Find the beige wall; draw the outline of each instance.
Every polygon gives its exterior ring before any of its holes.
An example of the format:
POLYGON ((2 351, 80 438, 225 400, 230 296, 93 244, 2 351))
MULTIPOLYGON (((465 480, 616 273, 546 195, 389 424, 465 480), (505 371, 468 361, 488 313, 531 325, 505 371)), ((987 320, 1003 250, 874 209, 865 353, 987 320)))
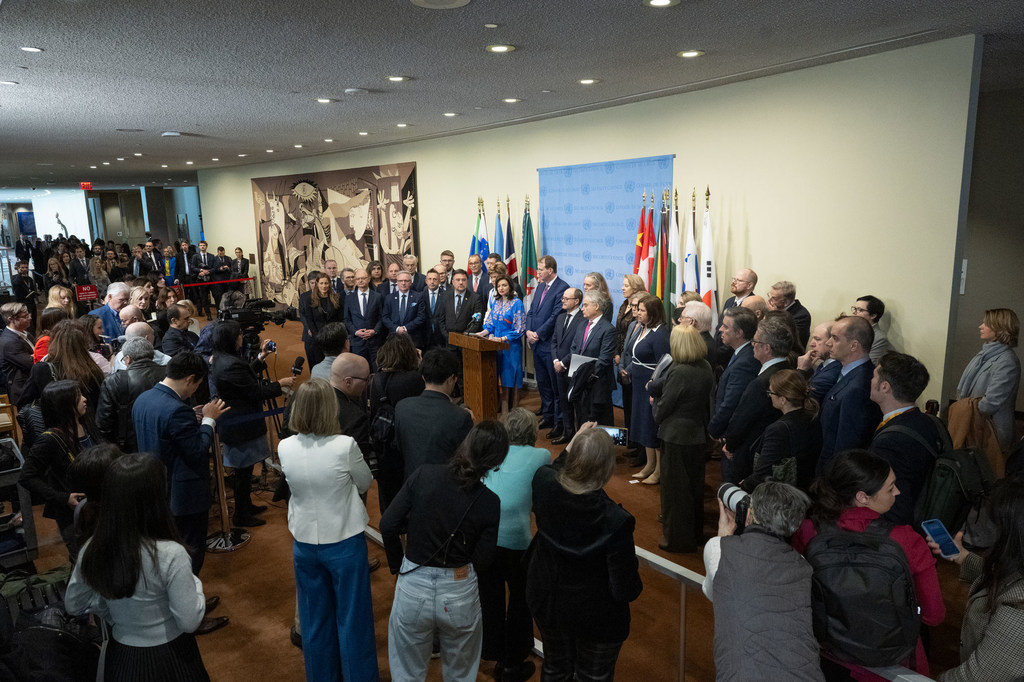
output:
POLYGON ((513 216, 521 216, 523 195, 533 198, 535 226, 539 167, 675 153, 675 181, 683 194, 710 184, 720 291, 726 290, 733 269, 749 265, 760 273, 761 289, 783 277, 797 283, 799 297, 817 321, 847 309, 856 296, 870 292, 885 300, 892 313, 885 321, 896 344, 921 358, 933 372, 933 383, 925 397, 937 397, 949 320, 949 305, 972 97, 976 39, 969 36, 737 84, 571 116, 418 143, 198 173, 207 235, 214 242, 256 251, 249 178, 406 161, 418 162, 422 260, 431 265, 443 248, 453 248, 459 263, 465 258, 478 195, 483 195, 491 217, 496 196, 511 195, 513 216))
POLYGON ((954 304, 959 306, 956 333, 952 336, 947 395, 954 389, 963 369, 981 345, 977 329, 987 308, 1010 307, 1023 316, 1024 269, 1021 265, 1021 256, 1024 252, 1024 200, 1020 181, 1024 176, 1024 140, 1019 129, 1024 117, 1024 89, 981 94, 978 104, 978 118, 964 255, 968 262, 964 293, 954 295, 954 304))

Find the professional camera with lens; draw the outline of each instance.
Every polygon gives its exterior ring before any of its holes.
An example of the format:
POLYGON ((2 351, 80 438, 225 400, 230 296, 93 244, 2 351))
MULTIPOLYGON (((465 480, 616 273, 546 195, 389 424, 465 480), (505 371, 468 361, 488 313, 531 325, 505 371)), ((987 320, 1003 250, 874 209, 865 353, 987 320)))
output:
POLYGON ((723 483, 720 487, 717 494, 722 501, 725 507, 729 509, 735 513, 736 528, 735 535, 741 534, 745 527, 747 517, 747 513, 750 505, 750 498, 749 494, 737 485, 730 483, 723 483))
POLYGON ((224 309, 219 314, 219 320, 234 320, 240 325, 243 337, 242 356, 249 357, 258 355, 261 344, 259 334, 265 330, 267 322, 283 326, 286 320, 298 321, 297 312, 293 306, 283 310, 268 310, 277 306, 274 302, 267 299, 254 299, 245 302, 244 306, 224 309))

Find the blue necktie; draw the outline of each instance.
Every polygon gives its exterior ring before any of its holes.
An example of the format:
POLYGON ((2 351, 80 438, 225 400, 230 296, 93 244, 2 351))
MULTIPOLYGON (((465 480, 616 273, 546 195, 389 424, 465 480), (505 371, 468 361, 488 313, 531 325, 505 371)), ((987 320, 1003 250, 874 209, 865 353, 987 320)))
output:
POLYGON ((405 320, 406 308, 406 294, 401 294, 400 309, 400 318, 403 322, 405 320))

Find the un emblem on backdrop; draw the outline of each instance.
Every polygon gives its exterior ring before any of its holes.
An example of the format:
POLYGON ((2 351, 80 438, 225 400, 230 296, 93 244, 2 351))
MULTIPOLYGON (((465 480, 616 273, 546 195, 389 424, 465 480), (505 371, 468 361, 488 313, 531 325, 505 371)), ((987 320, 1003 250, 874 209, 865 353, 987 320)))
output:
POLYGON ((563 210, 566 215, 571 215, 573 212, 573 207, 572 203, 566 203, 564 206, 563 210))
POLYGON ((591 221, 589 218, 583 220, 581 225, 584 230, 590 230, 592 225, 591 226, 591 221))
POLYGON ((580 193, 585 196, 589 195, 590 189, 589 183, 585 183, 581 186, 580 191, 580 193))
POLYGON ((607 268, 604 273, 606 280, 613 281, 618 279, 617 274, 613 268, 607 268))
POLYGON ((568 265, 563 269, 567 277, 572 277, 574 273, 574 269, 572 265, 568 265))
POLYGON ((610 201, 606 202, 605 207, 606 213, 610 214, 614 213, 615 209, 615 205, 613 201, 610 201))
POLYGON ((635 190, 635 182, 632 180, 627 180, 624 185, 624 191, 629 194, 632 194, 635 190))
POLYGON ((571 246, 573 242, 573 236, 571 233, 567 233, 564 239, 565 243, 567 246, 571 246))
POLYGON ((585 250, 582 254, 582 258, 584 262, 589 263, 592 259, 592 255, 590 251, 589 250, 585 250))
POLYGON ((613 248, 615 244, 615 239, 613 235, 607 235, 605 239, 605 243, 606 247, 611 248, 613 248))

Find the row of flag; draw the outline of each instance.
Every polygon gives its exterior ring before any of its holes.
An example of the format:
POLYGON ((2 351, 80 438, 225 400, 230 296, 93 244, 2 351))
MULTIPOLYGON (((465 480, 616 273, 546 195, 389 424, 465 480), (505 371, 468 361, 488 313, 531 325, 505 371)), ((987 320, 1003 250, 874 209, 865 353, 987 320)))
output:
MULTIPOLYGON (((494 222, 494 253, 498 254, 506 265, 509 276, 514 283, 520 283, 513 229, 511 219, 510 200, 506 197, 506 222, 502 226, 500 198, 499 200, 494 222)), ((525 201, 522 223, 522 245, 520 251, 522 255, 524 278, 523 287, 527 306, 530 297, 537 285, 537 255, 530 211, 530 200, 528 195, 525 201)), ((481 196, 478 200, 478 212, 475 232, 471 240, 469 256, 477 255, 485 262, 491 250, 487 237, 488 230, 483 198, 481 196)))
POLYGON ((666 317, 670 317, 684 290, 699 293, 712 312, 712 330, 718 327, 717 287, 710 213, 710 189, 706 190, 700 258, 698 257, 694 235, 696 219, 696 190, 692 196, 691 210, 685 212, 685 225, 682 235, 679 228, 678 190, 672 203, 668 189, 663 192, 660 207, 656 206, 656 197, 652 194, 650 207, 647 206, 647 193, 643 193, 643 201, 637 234, 634 261, 634 273, 642 278, 648 291, 662 299, 666 310, 666 317))

